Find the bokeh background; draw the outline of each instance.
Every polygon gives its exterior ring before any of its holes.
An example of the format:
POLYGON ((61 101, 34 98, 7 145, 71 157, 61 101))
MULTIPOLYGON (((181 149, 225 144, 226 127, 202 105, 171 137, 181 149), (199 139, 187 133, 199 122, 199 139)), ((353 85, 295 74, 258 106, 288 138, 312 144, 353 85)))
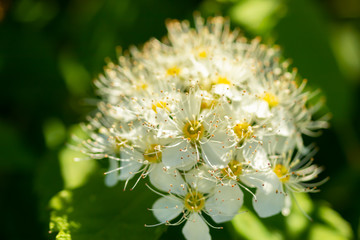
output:
POLYGON ((69 239, 69 233, 75 239, 167 239, 182 239, 181 228, 144 228, 143 223, 157 223, 146 208, 150 207, 157 196, 140 186, 132 192, 122 192, 122 185, 108 190, 102 183, 104 164, 92 160, 75 164, 72 160, 77 153, 70 150, 65 143, 71 141, 71 134, 80 134, 78 125, 95 107, 95 96, 92 81, 101 72, 107 61, 116 61, 116 47, 121 45, 125 49, 132 44, 139 46, 152 37, 160 38, 166 34, 164 21, 169 18, 192 20, 193 11, 200 11, 203 16, 225 15, 230 17, 233 27, 240 27, 248 38, 261 36, 264 43, 280 45, 286 58, 290 58, 302 77, 309 79, 309 89, 321 89, 327 101, 319 116, 329 110, 332 114, 331 127, 316 139, 305 138, 307 143, 316 142, 320 149, 315 158, 316 162, 326 168, 324 176, 330 176, 330 180, 321 187, 321 193, 311 195, 311 201, 305 196, 299 196, 299 204, 315 221, 309 221, 297 210, 289 217, 277 216, 260 221, 251 214, 241 214, 231 223, 225 224, 225 231, 211 230, 215 239, 320 239, 359 239, 360 192, 360 0, 184 0, 180 1, 144 0, 0 0, 0 106, 1 111, 0 124, 0 239, 56 239, 69 239))

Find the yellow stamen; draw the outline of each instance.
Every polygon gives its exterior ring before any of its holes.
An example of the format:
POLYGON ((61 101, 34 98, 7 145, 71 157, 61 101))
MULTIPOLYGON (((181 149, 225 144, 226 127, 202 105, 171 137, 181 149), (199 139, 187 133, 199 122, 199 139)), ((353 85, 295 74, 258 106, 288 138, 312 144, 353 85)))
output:
POLYGON ((194 212, 199 212, 204 208, 205 204, 205 200, 204 196, 200 193, 195 191, 191 191, 193 192, 190 192, 185 196, 184 203, 185 208, 189 211, 194 212))
POLYGON ((280 181, 284 183, 289 181, 290 177, 288 170, 284 165, 280 164, 276 164, 275 168, 273 170, 278 177, 279 177, 280 181))
POLYGON ((180 68, 176 67, 178 66, 173 66, 175 67, 172 67, 168 69, 167 70, 167 74, 172 76, 179 75, 180 71, 180 68))
POLYGON ((126 139, 118 137, 115 137, 115 140, 113 148, 115 153, 120 153, 121 149, 125 144, 127 141, 126 139))
POLYGON ((241 175, 243 170, 242 165, 243 164, 236 160, 231 160, 228 165, 229 166, 221 170, 222 174, 225 176, 231 177, 232 176, 239 176, 241 175))
POLYGON ((157 163, 161 162, 162 157, 161 146, 156 144, 151 144, 144 152, 143 157, 144 155, 144 159, 151 163, 157 163))
POLYGON ((201 107, 202 111, 204 109, 210 109, 216 104, 216 100, 202 99, 201 103, 201 107))
POLYGON ((251 125, 249 123, 245 122, 241 123, 239 123, 235 125, 233 129, 235 133, 240 139, 247 138, 251 137, 253 132, 250 128, 251 125))
POLYGON ((271 93, 267 92, 266 92, 264 96, 263 95, 262 99, 267 102, 270 108, 277 106, 279 103, 278 97, 271 93))
POLYGON ((144 90, 148 88, 148 84, 144 83, 140 83, 142 84, 137 84, 135 87, 135 88, 137 91, 142 90, 144 90))
POLYGON ((168 109, 166 102, 162 101, 158 101, 160 102, 157 102, 153 104, 152 105, 152 109, 156 114, 157 112, 157 108, 165 109, 169 111, 169 107, 168 109))
POLYGON ((204 129, 203 125, 199 122, 194 120, 195 121, 190 121, 186 123, 183 129, 184 136, 188 139, 192 141, 195 141, 201 139, 204 133, 204 129))
POLYGON ((220 77, 222 76, 218 77, 216 84, 224 84, 231 85, 231 82, 225 77, 220 77))
POLYGON ((203 51, 199 52, 198 56, 201 58, 206 58, 207 56, 207 52, 206 51, 203 51))

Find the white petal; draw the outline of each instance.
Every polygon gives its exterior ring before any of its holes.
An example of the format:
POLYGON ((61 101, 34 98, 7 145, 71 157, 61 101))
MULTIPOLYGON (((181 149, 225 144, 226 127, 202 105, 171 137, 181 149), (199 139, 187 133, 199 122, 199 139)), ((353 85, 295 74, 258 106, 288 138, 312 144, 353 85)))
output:
POLYGON ((291 210, 292 203, 291 198, 289 195, 286 195, 285 198, 285 205, 281 212, 282 212, 282 215, 287 216, 290 214, 291 210))
POLYGON ((277 135, 276 138, 276 146, 275 151, 278 153, 283 153, 288 151, 291 149, 293 149, 296 143, 296 139, 294 135, 290 137, 283 136, 279 135, 277 135))
POLYGON ((243 149, 243 155, 246 161, 249 162, 251 167, 256 170, 262 170, 269 169, 270 167, 270 163, 268 159, 267 154, 262 146, 257 142, 249 142, 251 143, 246 143, 243 149))
POLYGON ((249 104, 245 104, 243 108, 246 112, 254 114, 259 118, 267 118, 271 116, 271 113, 268 105, 267 102, 266 102, 262 100, 250 99, 252 100, 247 103, 249 104))
POLYGON ((173 196, 166 196, 168 197, 164 197, 157 199, 153 205, 152 209, 153 213, 157 220, 158 220, 162 223, 169 221, 173 219, 179 215, 182 212, 183 208, 183 204, 181 200, 173 196))
POLYGON ((256 193, 256 195, 257 201, 255 202, 254 198, 253 201, 253 206, 258 215, 263 218, 272 216, 277 214, 281 212, 284 206, 284 194, 279 194, 281 193, 275 194, 276 193, 269 194, 265 192, 258 189, 256 193))
POLYGON ((210 237, 209 229, 207 225, 198 214, 194 212, 190 216, 182 230, 183 235, 184 235, 187 240, 211 240, 211 235, 210 237))
POLYGON ((201 105, 201 98, 196 96, 196 95, 192 93, 190 94, 185 94, 181 95, 181 99, 179 107, 179 111, 175 112, 175 117, 180 120, 184 120, 187 118, 191 120, 196 116, 199 114, 201 105))
POLYGON ((271 192, 275 186, 282 189, 281 183, 279 179, 275 173, 271 170, 267 170, 269 171, 262 171, 251 173, 244 174, 240 176, 241 181, 242 181, 247 185, 250 187, 259 188, 263 189, 262 190, 262 191, 271 192))
POLYGON ((282 184, 277 176, 274 172, 270 171, 264 174, 254 174, 254 179, 257 178, 257 180, 252 183, 258 188, 255 195, 257 200, 253 199, 253 206, 255 210, 260 217, 268 217, 280 213, 284 207, 285 203, 285 194, 283 190, 282 184))
POLYGON ((273 118, 271 123, 273 127, 276 132, 276 134, 284 136, 290 136, 296 131, 296 127, 295 127, 293 118, 289 112, 283 108, 279 108, 274 114, 274 118, 273 118))
POLYGON ((197 161, 197 156, 196 151, 190 144, 185 141, 180 142, 180 143, 173 147, 169 147, 164 149, 162 153, 162 161, 165 166, 170 167, 182 168, 187 167, 189 169, 193 166, 194 166, 197 161))
MULTIPOLYGON (((114 171, 105 175, 105 185, 109 187, 115 186, 118 180, 119 171, 114 171)), ((119 161, 113 159, 109 159, 109 170, 107 171, 111 171, 116 169, 119 168, 119 161)))
POLYGON ((206 166, 200 166, 199 168, 195 168, 187 173, 185 176, 185 178, 187 182, 191 187, 192 188, 196 189, 200 192, 204 193, 208 193, 212 191, 212 190, 216 185, 216 178, 211 176, 211 173, 208 172, 213 170, 212 169, 206 166))
MULTIPOLYGON (((264 143, 263 147, 270 150, 269 152, 275 153, 279 153, 280 154, 288 151, 294 148, 296 144, 297 139, 295 135, 293 135, 290 137, 278 135, 269 135, 263 137, 263 143, 264 143)), ((306 151, 306 148, 301 150, 306 151)), ((301 141, 302 141, 301 135, 300 137, 301 141)))
POLYGON ((133 159, 130 155, 126 153, 122 153, 122 157, 126 160, 121 161, 121 169, 119 177, 120 180, 124 180, 131 179, 141 167, 143 164, 133 159))
POLYGON ((165 192, 170 192, 178 195, 185 196, 185 195, 187 191, 185 182, 182 177, 178 170, 174 169, 168 169, 162 164, 156 164, 153 168, 151 172, 149 174, 151 184, 160 190, 164 191, 165 192))
POLYGON ((230 159, 229 158, 230 152, 228 148, 226 147, 224 143, 218 142, 208 141, 203 144, 201 144, 202 152, 202 156, 206 163, 213 168, 223 168, 226 166, 230 159))
POLYGON ((216 193, 206 200, 205 207, 209 214, 213 219, 216 223, 220 223, 225 222, 230 220, 237 214, 243 203, 243 194, 238 185, 234 181, 234 185, 229 185, 217 186, 214 191, 216 193))
POLYGON ((227 93, 231 92, 230 91, 230 85, 226 84, 217 84, 213 86, 213 89, 212 89, 215 94, 222 95, 228 95, 227 93))

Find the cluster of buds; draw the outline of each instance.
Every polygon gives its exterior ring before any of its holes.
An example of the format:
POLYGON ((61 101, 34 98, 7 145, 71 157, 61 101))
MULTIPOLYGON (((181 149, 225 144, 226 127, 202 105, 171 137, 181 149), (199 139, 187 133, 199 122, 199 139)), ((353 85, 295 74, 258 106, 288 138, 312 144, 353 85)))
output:
POLYGON ((89 139, 79 142, 79 149, 91 159, 108 159, 109 169, 105 175, 105 184, 111 187, 124 180, 124 189, 131 183, 132 190, 138 182, 149 180, 148 188, 161 196, 150 209, 161 224, 176 225, 186 222, 182 231, 186 239, 211 239, 209 232, 210 222, 221 223, 231 220, 242 208, 245 193, 251 194, 254 211, 261 217, 267 217, 280 213, 289 214, 292 192, 317 192, 317 187, 324 181, 313 181, 323 169, 313 164, 314 146, 306 147, 303 143, 303 135, 314 136, 318 134, 319 129, 328 127, 327 116, 314 120, 312 115, 321 107, 321 103, 309 106, 308 100, 317 95, 304 89, 307 81, 296 78, 296 70, 288 71, 288 61, 280 61, 279 49, 266 47, 257 38, 249 42, 237 30, 231 31, 227 20, 222 17, 209 18, 206 22, 199 16, 195 16, 195 28, 191 28, 189 22, 172 20, 167 22, 168 36, 162 41, 153 39, 146 43, 141 50, 131 46, 130 51, 120 56, 118 64, 108 63, 104 73, 94 82, 101 100, 98 104, 98 110, 83 126, 89 139))

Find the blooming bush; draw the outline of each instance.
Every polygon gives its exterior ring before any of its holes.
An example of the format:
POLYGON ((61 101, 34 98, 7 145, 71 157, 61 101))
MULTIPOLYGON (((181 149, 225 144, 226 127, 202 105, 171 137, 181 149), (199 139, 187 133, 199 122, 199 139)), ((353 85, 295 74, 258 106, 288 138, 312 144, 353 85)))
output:
POLYGON ((245 194, 251 194, 254 211, 262 218, 281 213, 285 215, 289 214, 294 192, 317 192, 317 186, 327 180, 314 180, 323 169, 313 164, 313 159, 316 149, 312 146, 304 146, 303 135, 314 136, 318 134, 318 130, 327 127, 327 115, 315 120, 312 116, 321 106, 321 102, 311 106, 308 101, 318 93, 305 90, 306 80, 300 80, 296 73, 296 69, 290 70, 288 61, 282 61, 278 47, 266 47, 256 38, 250 42, 239 34, 238 30, 231 31, 228 20, 221 17, 210 18, 206 22, 199 16, 195 16, 195 29, 191 28, 189 22, 172 20, 167 22, 168 36, 164 41, 151 40, 140 50, 134 47, 120 56, 118 64, 108 63, 104 73, 95 82, 100 100, 96 111, 82 127, 89 138, 85 140, 77 139, 78 143, 76 147, 91 159, 108 159, 109 168, 105 175, 105 184, 111 187, 124 180, 124 189, 136 190, 135 186, 141 181, 150 182, 147 187, 161 197, 153 203, 151 210, 159 223, 155 224, 176 225, 186 222, 182 230, 186 239, 210 239, 209 226, 217 228, 216 224, 228 221, 238 214, 243 204, 245 194))

